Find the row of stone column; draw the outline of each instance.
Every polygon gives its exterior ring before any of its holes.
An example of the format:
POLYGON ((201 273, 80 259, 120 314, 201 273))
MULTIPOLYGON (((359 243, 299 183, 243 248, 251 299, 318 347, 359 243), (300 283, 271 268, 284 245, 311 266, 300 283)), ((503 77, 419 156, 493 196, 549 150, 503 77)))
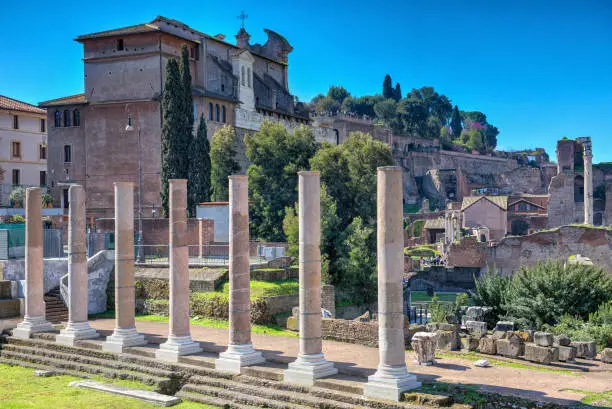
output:
MULTIPOLYGON (((403 246, 402 175, 399 167, 383 167, 378 169, 377 211, 378 227, 378 304, 380 362, 376 373, 369 378, 364 390, 366 396, 398 400, 402 391, 420 386, 414 375, 409 374, 405 365, 403 298, 401 274, 403 270, 403 246)), ((332 363, 325 360, 322 349, 320 223, 320 181, 319 172, 298 172, 299 188, 299 304, 300 318, 299 351, 297 359, 290 364, 284 375, 286 381, 313 386, 316 379, 333 375, 338 372, 332 363)), ((252 347, 250 316, 250 278, 248 188, 248 176, 229 176, 230 236, 229 240, 230 262, 229 343, 226 351, 221 353, 215 364, 217 369, 239 373, 242 367, 265 362, 263 355, 252 347)), ((188 249, 186 241, 187 180, 169 180, 169 242, 170 318, 168 340, 155 352, 158 359, 177 362, 180 356, 201 352, 199 344, 191 339, 189 321, 189 296, 188 249)), ((121 353, 123 348, 147 344, 144 336, 135 329, 133 183, 117 182, 115 186, 115 329, 103 344, 103 350, 121 353)), ((70 189, 69 250, 69 323, 57 338, 57 342, 74 345, 75 341, 99 336, 87 323, 87 260, 85 254, 85 203, 83 188, 74 184, 70 189)), ((26 191, 26 315, 13 334, 27 339, 32 333, 54 330, 44 317, 42 262, 42 228, 40 190, 35 188, 26 191)))

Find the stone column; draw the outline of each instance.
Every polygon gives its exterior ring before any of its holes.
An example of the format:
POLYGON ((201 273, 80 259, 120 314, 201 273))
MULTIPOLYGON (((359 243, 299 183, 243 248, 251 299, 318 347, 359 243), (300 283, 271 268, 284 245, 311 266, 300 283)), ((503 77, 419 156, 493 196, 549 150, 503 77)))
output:
POLYGON ((250 274, 249 241, 248 192, 248 177, 243 175, 229 176, 229 276, 230 284, 229 317, 229 342, 228 349, 220 354, 219 358, 215 362, 216 369, 237 373, 240 373, 241 367, 260 363, 265 361, 261 353, 254 350, 251 341, 250 306, 250 274))
POLYGON ((321 231, 320 222, 320 177, 319 172, 300 171, 298 175, 299 181, 299 333, 299 353, 296 361, 289 364, 288 368, 284 374, 284 381, 313 386, 316 379, 337 374, 338 371, 331 362, 326 361, 322 352, 321 283, 321 267, 320 244, 321 231))
POLYGON ((579 138, 583 146, 584 179, 584 223, 592 225, 593 223, 593 191, 592 154, 592 146, 590 137, 582 137, 584 138, 579 138))
POLYGON ((187 179, 170 179, 169 184, 169 297, 169 315, 170 315, 168 340, 156 351, 156 358, 178 363, 179 356, 202 352, 199 343, 193 341, 190 335, 189 312, 189 296, 190 292, 188 263, 189 259, 187 237, 187 179))
POLYGON ((127 347, 142 345, 146 344, 145 337, 137 332, 135 326, 134 252, 134 185, 130 182, 115 182, 114 186, 115 196, 115 315, 116 315, 114 332, 103 344, 103 350, 120 353, 127 347))
POLYGON ((83 187, 79 185, 72 185, 69 189, 69 203, 68 242, 68 284, 69 298, 68 302, 69 316, 68 324, 55 339, 58 343, 73 346, 76 340, 98 338, 98 332, 89 326, 88 319, 88 269, 86 251, 86 244, 85 193, 83 187))
POLYGON ((12 333, 16 338, 27 339, 34 333, 55 331, 54 327, 45 318, 43 259, 42 211, 41 188, 27 188, 25 201, 26 219, 25 274, 25 312, 23 321, 18 324, 12 333))
POLYGON ((379 351, 380 358, 377 372, 368 378, 368 382, 364 387, 364 396, 399 401, 402 392, 409 389, 421 387, 415 376, 408 373, 405 362, 404 321, 402 303, 403 299, 401 274, 403 270, 402 174, 400 167, 379 167, 377 174, 377 231, 378 293, 379 351))

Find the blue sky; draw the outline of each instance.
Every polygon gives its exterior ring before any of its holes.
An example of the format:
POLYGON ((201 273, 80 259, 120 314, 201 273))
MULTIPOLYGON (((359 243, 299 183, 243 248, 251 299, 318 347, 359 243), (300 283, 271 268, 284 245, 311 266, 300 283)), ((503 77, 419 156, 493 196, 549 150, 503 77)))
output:
POLYGON ((308 100, 318 93, 325 92, 330 84, 343 85, 354 95, 379 93, 384 75, 388 73, 401 84, 404 93, 415 87, 430 85, 446 95, 463 110, 480 110, 500 129, 499 146, 505 150, 544 146, 554 159, 555 142, 562 137, 592 136, 595 161, 612 161, 610 121, 612 117, 612 0, 555 1, 438 0, 416 1, 313 0, 305 2, 275 1, 116 1, 89 2, 65 0, 53 3, 36 1, 3 4, 0 16, 4 34, 0 38, 0 93, 32 103, 80 92, 83 88, 82 46, 73 40, 77 35, 149 21, 158 15, 174 18, 211 35, 223 33, 232 41, 240 23, 236 17, 243 8, 249 16, 245 26, 252 36, 251 42, 265 42, 264 28, 269 28, 284 35, 295 48, 290 57, 290 89, 302 100, 308 100))

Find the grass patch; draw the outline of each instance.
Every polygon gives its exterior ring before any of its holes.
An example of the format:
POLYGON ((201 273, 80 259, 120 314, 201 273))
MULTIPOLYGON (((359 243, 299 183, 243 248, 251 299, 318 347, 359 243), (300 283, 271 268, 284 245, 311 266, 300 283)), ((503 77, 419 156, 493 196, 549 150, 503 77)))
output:
MULTIPOLYGON (((276 336, 295 337, 299 335, 295 332, 289 331, 275 325, 264 325, 252 324, 251 329, 252 333, 260 334, 264 334, 276 336)), ((212 328, 229 328, 229 322, 226 320, 220 320, 209 318, 197 318, 190 318, 190 324, 195 325, 212 328)), ((162 322, 168 322, 170 317, 155 315, 140 315, 135 317, 137 321, 162 322)))
MULTIPOLYGON (((274 282, 252 280, 250 283, 250 299, 255 300, 261 298, 273 296, 297 294, 299 293, 299 284, 297 280, 290 280, 272 281, 274 282)), ((229 298, 229 294, 230 286, 229 282, 225 282, 212 292, 196 292, 191 294, 192 299, 205 299, 222 296, 223 297, 229 298)))
POLYGON ((583 390, 575 389, 566 389, 562 389, 562 391, 567 391, 582 394, 586 396, 580 401, 584 404, 591 405, 599 407, 612 407, 612 390, 607 391, 599 393, 597 392, 591 392, 583 390))
MULTIPOLYGON (((117 396, 91 390, 68 387, 68 383, 80 379, 71 376, 37 377, 33 375, 34 370, 20 367, 14 367, 0 364, 0 400, 2 409, 46 409, 53 407, 68 409, 148 409, 159 408, 157 406, 130 398, 117 396)), ((173 407, 179 409, 211 409, 214 407, 190 402, 183 402, 173 407)), ((146 389, 146 385, 135 382, 112 382, 137 389, 146 389)), ((104 378, 103 382, 111 383, 104 378)))
POLYGON ((519 369, 525 369, 544 372, 565 374, 575 376, 580 376, 580 373, 567 369, 549 368, 541 366, 532 365, 528 363, 518 362, 512 362, 494 359, 484 355, 478 354, 474 352, 459 352, 455 353, 446 351, 447 352, 436 352, 436 355, 443 358, 454 359, 464 359, 472 361, 475 361, 483 359, 487 359, 492 365, 501 366, 519 369))
MULTIPOLYGON (((411 302, 432 302, 432 296, 427 295, 426 291, 411 291, 411 302)), ((454 303, 456 301, 457 293, 435 293, 436 296, 438 296, 440 302, 450 302, 454 303)))

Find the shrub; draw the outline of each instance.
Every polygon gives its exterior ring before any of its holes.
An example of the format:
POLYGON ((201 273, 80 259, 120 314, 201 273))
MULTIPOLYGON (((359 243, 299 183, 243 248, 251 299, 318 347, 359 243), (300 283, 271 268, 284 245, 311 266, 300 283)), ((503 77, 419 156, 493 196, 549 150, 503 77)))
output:
POLYGON ((22 187, 16 187, 16 188, 12 190, 9 197, 10 199, 13 203, 14 207, 23 207, 25 200, 25 189, 22 187))
POLYGON ((43 207, 52 207, 53 203, 53 198, 50 194, 46 193, 44 194, 42 194, 42 201, 43 207))
POLYGON ((436 249, 434 245, 420 245, 418 246, 406 247, 404 250, 404 254, 411 257, 434 257, 440 254, 436 249))
POLYGON ((612 347, 612 301, 601 305, 597 311, 591 314, 587 323, 577 317, 573 317, 567 314, 560 318, 559 322, 553 326, 544 326, 544 328, 556 335, 565 334, 575 341, 595 341, 600 349, 608 347, 612 347))
POLYGON ((447 310, 444 305, 439 302, 439 297, 435 294, 432 299, 431 304, 430 322, 435 323, 445 323, 448 321, 446 320, 447 314, 447 310))
POLYGON ((475 279, 475 290, 472 294, 475 306, 487 306, 492 308, 492 312, 488 316, 487 323, 489 327, 494 326, 498 319, 506 315, 506 303, 509 286, 511 282, 511 278, 502 276, 493 270, 489 269, 485 274, 475 279))
POLYGON ((13 215, 4 219, 4 223, 7 224, 21 224, 25 223, 25 219, 23 216, 19 215, 13 215))

